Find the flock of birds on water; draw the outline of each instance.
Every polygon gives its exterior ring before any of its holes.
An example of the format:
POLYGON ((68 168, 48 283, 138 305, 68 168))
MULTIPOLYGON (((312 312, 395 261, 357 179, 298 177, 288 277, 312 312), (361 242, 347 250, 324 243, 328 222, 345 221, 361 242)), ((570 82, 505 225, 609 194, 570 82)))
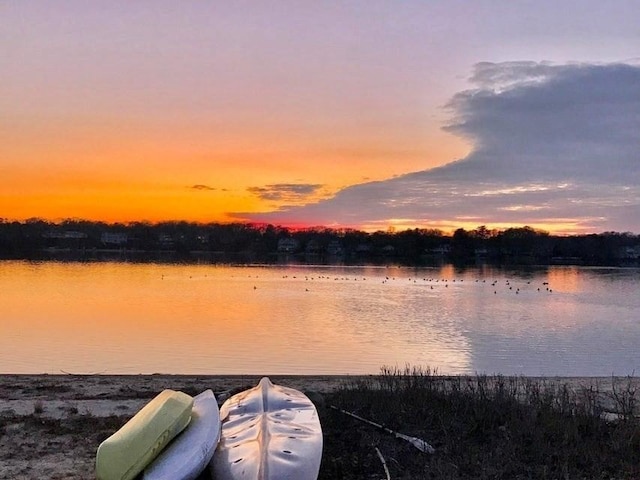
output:
MULTIPOLYGON (((408 281, 416 284, 421 281, 429 284, 431 290, 434 290, 434 282, 437 286, 443 284, 445 288, 449 288, 449 283, 462 283, 465 279, 452 279, 428 278, 416 279, 408 278, 408 281)), ((315 277, 314 276, 304 275, 304 281, 312 281, 315 279, 322 280, 345 281, 366 281, 367 277, 340 277, 319 275, 315 277)), ((515 290, 510 280, 507 279, 503 285, 516 294, 520 293, 520 287, 516 286, 515 290)), ((497 296, 498 290, 499 280, 493 280, 489 285, 495 287, 494 292, 497 296)), ((542 282, 542 288, 549 293, 553 291, 549 286, 549 282, 542 282)), ((385 284, 391 281, 396 281, 395 277, 385 276, 381 284, 385 284)), ((298 279, 298 275, 283 275, 282 279, 298 279)), ((486 279, 476 279, 474 283, 487 283, 486 279)), ((530 285, 532 281, 528 280, 525 285, 530 285)), ((542 292, 541 287, 537 287, 537 291, 542 292)), ((256 290, 258 288, 255 284, 252 289, 256 290)), ((307 287, 305 290, 310 291, 307 287)))
MULTIPOLYGON (((416 284, 420 282, 429 284, 431 290, 434 290, 434 283, 436 286, 443 285, 447 289, 450 283, 463 283, 465 279, 452 279, 428 278, 424 277, 420 279, 408 277, 408 281, 416 284)), ((305 281, 321 280, 325 281, 329 280, 336 281, 367 281, 367 277, 329 276, 321 275, 314 276, 306 275, 302 275, 300 279, 304 278, 305 281)), ((520 294, 521 288, 516 286, 515 291, 510 279, 505 279, 503 285, 516 294, 520 294)), ((537 292, 545 291, 552 294, 553 290, 549 286, 549 282, 544 281, 541 285, 541 287, 537 287, 537 292)), ((488 284, 494 288, 494 295, 498 294, 498 286, 501 282, 498 280, 493 280, 488 284)), ((382 280, 382 284, 397 281, 396 277, 385 276, 382 280)), ((296 275, 283 275, 281 279, 292 279, 297 280, 299 277, 296 275)), ((475 283, 487 283, 487 279, 475 279, 475 283)), ((258 275, 249 275, 248 278, 259 278, 258 275)), ((532 282, 528 280, 524 283, 529 286, 532 282)), ((254 284, 253 289, 257 290, 258 286, 254 284)), ((310 292, 309 288, 305 288, 305 291, 310 292)), ((164 279, 164 274, 161 278, 164 279)), ((189 278, 193 278, 191 275, 189 278)))

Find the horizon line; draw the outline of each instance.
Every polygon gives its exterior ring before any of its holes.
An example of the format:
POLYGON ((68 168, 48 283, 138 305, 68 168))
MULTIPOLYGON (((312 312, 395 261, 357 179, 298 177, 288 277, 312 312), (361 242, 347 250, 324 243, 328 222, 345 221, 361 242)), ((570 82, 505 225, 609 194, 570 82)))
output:
POLYGON ((178 219, 153 221, 147 220, 112 221, 94 220, 83 218, 63 218, 54 220, 38 217, 32 217, 25 219, 9 219, 5 217, 0 217, 0 224, 17 223, 24 225, 31 223, 45 223, 54 226, 62 226, 66 223, 77 223, 102 224, 108 227, 122 226, 126 228, 138 224, 142 224, 154 227, 166 224, 184 224, 204 227, 214 225, 224 226, 239 225, 244 225, 256 228, 270 226, 292 232, 320 230, 339 231, 351 231, 370 234, 377 233, 397 234, 410 231, 428 231, 440 233, 444 236, 453 236, 456 231, 461 230, 467 232, 483 229, 493 234, 500 233, 510 230, 527 229, 537 234, 561 237, 575 237, 595 235, 615 234, 636 236, 640 236, 640 234, 632 231, 608 231, 584 233, 556 233, 524 224, 515 224, 506 228, 493 228, 485 224, 479 225, 472 229, 467 229, 459 227, 449 231, 432 227, 409 227, 402 229, 390 224, 386 230, 380 229, 370 230, 349 226, 342 226, 277 224, 266 222, 255 222, 238 220, 223 221, 219 220, 205 221, 178 219))

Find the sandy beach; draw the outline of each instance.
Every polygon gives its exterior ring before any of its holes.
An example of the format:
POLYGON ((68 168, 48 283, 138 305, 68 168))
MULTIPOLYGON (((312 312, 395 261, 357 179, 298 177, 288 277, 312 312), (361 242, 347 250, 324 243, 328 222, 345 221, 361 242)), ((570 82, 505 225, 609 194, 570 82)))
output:
MULTIPOLYGON (((95 452, 99 443, 116 430, 146 403, 166 387, 194 395, 208 388, 212 389, 220 401, 237 391, 254 386, 261 376, 116 375, 8 375, 0 375, 0 479, 95 479, 94 468, 95 452)), ((301 390, 316 400, 322 401, 322 395, 363 378, 355 376, 270 376, 274 382, 301 390)), ((611 391, 612 378, 552 378, 539 380, 550 383, 567 384, 576 389, 594 387, 605 396, 611 391)), ((618 379, 620 385, 632 382, 635 389, 640 385, 638 377, 618 379)))
MULTIPOLYGON (((208 388, 212 389, 220 401, 237 390, 255 386, 261 376, 128 375, 124 376, 100 375, 0 375, 0 479, 95 479, 94 470, 95 452, 100 442, 114 431, 163 389, 170 388, 194 395, 208 388)), ((272 381, 308 392, 327 392, 359 377, 309 376, 272 376, 272 381)))

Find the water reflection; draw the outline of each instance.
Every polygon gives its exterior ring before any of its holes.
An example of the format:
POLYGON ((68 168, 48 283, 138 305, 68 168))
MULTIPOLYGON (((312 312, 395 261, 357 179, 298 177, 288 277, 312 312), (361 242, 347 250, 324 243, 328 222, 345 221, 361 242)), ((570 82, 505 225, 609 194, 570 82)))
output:
POLYGON ((636 346, 640 343, 639 300, 636 293, 640 280, 638 269, 591 269, 566 267, 519 270, 489 268, 456 269, 452 266, 424 269, 389 267, 249 267, 108 263, 53 263, 0 262, 0 372, 15 373, 105 372, 112 373, 377 373, 381 365, 424 365, 445 373, 474 373, 589 375, 627 374, 640 370, 640 362, 636 346))

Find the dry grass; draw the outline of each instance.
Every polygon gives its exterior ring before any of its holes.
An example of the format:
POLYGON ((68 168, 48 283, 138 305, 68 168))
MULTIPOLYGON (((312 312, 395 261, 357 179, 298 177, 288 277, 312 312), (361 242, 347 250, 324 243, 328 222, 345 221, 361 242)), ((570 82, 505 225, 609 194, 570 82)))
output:
POLYGON ((385 455, 393 479, 629 479, 640 477, 640 425, 636 417, 635 388, 632 382, 615 385, 606 393, 594 387, 573 389, 568 386, 512 377, 442 377, 428 370, 383 368, 382 375, 352 385, 327 396, 326 401, 397 431, 426 440, 438 449, 434 455, 422 454, 410 445, 330 409, 322 410, 322 423, 325 434, 325 453, 320 480, 385 478, 375 448, 385 455), (613 421, 610 412, 612 406, 618 410, 613 421))

